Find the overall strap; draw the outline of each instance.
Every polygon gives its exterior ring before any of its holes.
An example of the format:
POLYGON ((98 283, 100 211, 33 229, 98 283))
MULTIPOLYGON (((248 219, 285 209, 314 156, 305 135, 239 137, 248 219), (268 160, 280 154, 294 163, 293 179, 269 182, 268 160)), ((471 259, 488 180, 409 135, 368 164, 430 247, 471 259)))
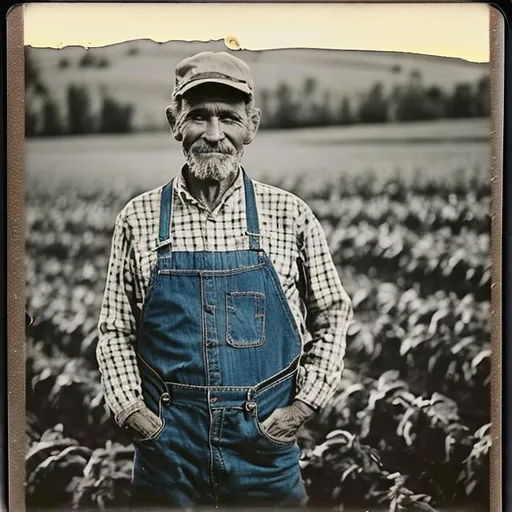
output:
POLYGON ((172 203, 173 191, 172 180, 163 187, 161 194, 160 214, 159 229, 159 237, 158 246, 161 246, 170 240, 170 236, 171 215, 172 209, 172 203))
POLYGON ((254 189, 252 182, 244 170, 242 169, 244 181, 246 211, 247 233, 249 236, 250 250, 258 250, 260 247, 260 237, 258 217, 254 189))

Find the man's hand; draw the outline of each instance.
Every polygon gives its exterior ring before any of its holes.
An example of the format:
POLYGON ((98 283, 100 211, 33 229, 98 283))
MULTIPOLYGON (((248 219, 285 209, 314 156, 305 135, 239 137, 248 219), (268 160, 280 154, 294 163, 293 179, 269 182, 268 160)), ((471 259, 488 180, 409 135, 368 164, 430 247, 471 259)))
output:
POLYGON ((300 400, 295 400, 292 405, 282 408, 276 409, 267 419, 262 422, 261 427, 265 432, 274 437, 287 441, 291 441, 295 439, 295 435, 304 422, 314 413, 314 409, 300 400))
POLYGON ((126 419, 125 426, 128 429, 133 429, 139 434, 142 439, 154 437, 162 426, 162 420, 149 409, 146 407, 133 413, 126 419))

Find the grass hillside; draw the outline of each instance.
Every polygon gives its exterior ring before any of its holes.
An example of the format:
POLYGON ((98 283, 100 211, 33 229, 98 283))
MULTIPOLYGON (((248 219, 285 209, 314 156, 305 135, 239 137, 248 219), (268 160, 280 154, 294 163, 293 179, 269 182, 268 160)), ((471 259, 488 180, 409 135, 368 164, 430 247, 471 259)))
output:
MULTIPOLYGON (((471 120, 446 120, 418 123, 381 125, 266 131, 258 133, 253 143, 245 148, 243 164, 252 177, 266 181, 276 176, 289 176, 292 181, 303 175, 310 191, 321 185, 324 178, 345 175, 356 181, 370 169, 380 180, 398 177, 407 186, 416 181, 434 181, 446 186, 457 181, 470 180, 473 174, 488 173, 490 158, 490 130, 489 119, 471 120), (317 179, 305 179, 313 173, 317 179)), ((184 161, 180 146, 168 131, 159 133, 144 133, 124 135, 93 135, 72 137, 27 139, 25 146, 25 166, 27 183, 36 182, 38 188, 61 189, 65 195, 68 187, 82 185, 92 194, 102 190, 124 191, 131 187, 143 189, 158 186, 178 173, 184 161)))
MULTIPOLYGON (((101 91, 106 88, 119 102, 133 104, 135 108, 134 127, 165 127, 164 109, 170 98, 174 77, 174 68, 181 59, 202 50, 226 50, 222 41, 204 43, 200 42, 178 42, 158 43, 148 40, 138 40, 100 48, 86 49, 78 46, 66 47, 60 50, 47 48, 30 48, 42 81, 65 115, 67 89, 70 84, 87 85, 90 93, 93 113, 101 108, 101 91), (85 56, 91 65, 79 65, 85 56)), ((240 51, 235 53, 251 66, 257 87, 256 96, 259 102, 262 89, 276 90, 279 84, 285 82, 290 85, 296 94, 302 94, 305 80, 310 77, 314 78, 316 86, 312 94, 320 99, 329 93, 333 105, 338 105, 343 95, 354 99, 378 80, 388 92, 394 85, 406 83, 412 71, 418 70, 425 86, 435 85, 450 91, 456 83, 466 81, 472 83, 489 72, 489 64, 478 64, 456 59, 386 52, 350 51, 298 49, 259 51, 240 51)))

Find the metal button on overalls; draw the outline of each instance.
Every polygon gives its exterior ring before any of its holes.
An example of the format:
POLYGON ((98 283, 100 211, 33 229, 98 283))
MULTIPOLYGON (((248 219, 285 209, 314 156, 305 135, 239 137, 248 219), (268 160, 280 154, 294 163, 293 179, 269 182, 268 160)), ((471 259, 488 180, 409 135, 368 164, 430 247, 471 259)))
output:
POLYGON ((300 452, 296 442, 285 442, 268 436, 261 428, 261 422, 277 408, 290 405, 295 395, 296 376, 301 349, 301 339, 275 269, 260 244, 258 215, 252 182, 243 171, 249 249, 220 252, 172 251, 172 218, 173 190, 171 181, 162 189, 157 262, 152 272, 142 316, 137 349, 145 402, 162 420, 164 427, 153 439, 135 442, 133 485, 138 496, 150 496, 155 503, 176 507, 198 506, 297 505, 304 504, 305 494, 298 463, 300 452))

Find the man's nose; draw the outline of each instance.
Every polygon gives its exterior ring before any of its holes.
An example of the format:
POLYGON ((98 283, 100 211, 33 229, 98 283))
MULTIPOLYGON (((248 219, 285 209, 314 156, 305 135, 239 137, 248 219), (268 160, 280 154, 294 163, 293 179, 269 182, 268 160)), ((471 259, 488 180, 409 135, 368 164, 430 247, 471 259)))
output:
POLYGON ((208 122, 206 131, 204 135, 205 139, 211 142, 218 142, 224 138, 224 134, 222 130, 222 126, 217 117, 211 117, 208 122))

